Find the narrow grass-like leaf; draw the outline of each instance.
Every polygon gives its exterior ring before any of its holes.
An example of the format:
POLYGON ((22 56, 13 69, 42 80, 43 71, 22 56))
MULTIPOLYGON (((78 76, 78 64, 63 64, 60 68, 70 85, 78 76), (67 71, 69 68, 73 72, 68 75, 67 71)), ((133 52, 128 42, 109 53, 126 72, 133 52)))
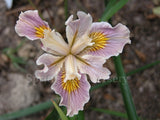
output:
MULTIPOLYGON (((54 107, 53 109, 50 113, 45 119, 46 120, 60 120, 60 117, 56 109, 54 107)), ((64 106, 60 106, 61 110, 65 112, 65 107, 64 106)))
POLYGON ((94 108, 90 108, 93 110, 98 112, 105 113, 111 115, 112 115, 123 118, 127 119, 128 118, 126 113, 119 112, 106 109, 94 108))
POLYGON ((57 105, 55 101, 52 100, 52 102, 59 115, 62 120, 68 120, 67 116, 66 116, 59 106, 57 105))
POLYGON ((51 113, 44 119, 47 120, 60 120, 59 114, 58 113, 56 109, 53 109, 51 113))
POLYGON ((160 60, 159 60, 157 61, 156 61, 150 64, 148 64, 144 66, 137 69, 131 71, 127 73, 126 72, 126 76, 130 76, 136 73, 138 73, 152 67, 159 64, 160 62, 160 60))
POLYGON ((74 115, 74 116, 69 118, 69 120, 84 120, 85 119, 84 116, 84 111, 79 111, 78 115, 74 115))
POLYGON ((125 106, 125 107, 128 117, 129 120, 137 120, 139 119, 137 114, 136 111, 132 98, 131 93, 129 88, 128 83, 126 79, 126 76, 124 71, 123 68, 120 56, 115 56, 117 57, 113 57, 114 62, 116 71, 118 78, 119 83, 121 90, 121 94, 122 92, 123 99, 125 106))
MULTIPOLYGON (((137 69, 131 71, 127 73, 126 72, 126 76, 130 76, 143 71, 156 65, 160 64, 160 61, 156 61, 150 64, 148 64, 144 66, 137 69)), ((96 84, 95 85, 91 87, 90 91, 92 91, 105 86, 113 82, 118 82, 118 78, 114 78, 107 80, 104 82, 96 84)))
POLYGON ((106 13, 109 9, 113 8, 111 7, 113 6, 119 1, 115 0, 105 0, 105 4, 106 8, 105 6, 105 12, 103 13, 106 13))
POLYGON ((106 8, 101 18, 101 21, 107 21, 121 8, 129 1, 127 0, 120 0, 117 2, 116 3, 117 0, 116 1, 114 0, 110 0, 108 7, 109 6, 108 8, 106 5, 106 8))
POLYGON ((46 101, 48 102, 44 102, 34 106, 26 108, 25 109, 10 113, 0 116, 0 120, 9 120, 18 118, 33 114, 39 112, 43 110, 45 110, 53 106, 52 102, 50 101, 46 101))
POLYGON ((64 4, 65 16, 66 21, 68 17, 68 0, 64 0, 64 4))

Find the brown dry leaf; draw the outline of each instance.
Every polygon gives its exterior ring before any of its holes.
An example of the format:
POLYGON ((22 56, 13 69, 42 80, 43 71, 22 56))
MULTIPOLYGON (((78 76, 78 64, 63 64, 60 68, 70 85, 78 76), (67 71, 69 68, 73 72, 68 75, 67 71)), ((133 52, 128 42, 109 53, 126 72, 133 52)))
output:
POLYGON ((110 100, 114 101, 115 99, 112 95, 108 94, 105 94, 104 97, 106 100, 110 100))
POLYGON ((0 66, 5 66, 6 63, 9 62, 9 58, 4 54, 0 54, 0 66))
POLYGON ((157 116, 160 117, 160 113, 159 112, 157 116))
POLYGON ((146 55, 140 51, 136 49, 135 48, 135 52, 137 56, 138 56, 141 61, 145 62, 146 60, 146 55))
POLYGON ((124 59, 123 62, 125 64, 132 64, 133 62, 133 61, 128 59, 124 59))
POLYGON ((157 18, 157 16, 153 14, 150 14, 145 17, 150 20, 157 18))

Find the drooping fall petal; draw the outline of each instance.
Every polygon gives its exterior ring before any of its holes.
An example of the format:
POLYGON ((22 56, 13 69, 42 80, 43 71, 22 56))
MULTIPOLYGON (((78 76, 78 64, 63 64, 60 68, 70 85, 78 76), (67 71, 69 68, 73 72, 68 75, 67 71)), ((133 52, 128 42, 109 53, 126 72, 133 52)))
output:
POLYGON ((116 56, 120 53, 121 53, 123 49, 125 44, 130 43, 132 43, 131 42, 129 38, 130 31, 128 29, 125 25, 119 24, 114 27, 112 27, 109 23, 105 22, 95 22, 97 23, 93 23, 91 29, 90 33, 89 35, 91 39, 92 37, 92 42, 94 42, 93 46, 89 47, 88 47, 87 51, 89 55, 90 54, 94 56, 98 56, 105 57, 106 60, 112 56, 116 56))
POLYGON ((60 70, 62 66, 64 61, 64 57, 60 57, 54 56, 46 53, 42 55, 37 59, 37 62, 36 60, 37 65, 42 65, 43 63, 44 67, 42 70, 38 70, 35 72, 35 76, 42 81, 45 81, 53 79, 58 73, 60 70))
POLYGON ((71 80, 67 80, 67 82, 64 82, 65 74, 65 73, 61 71, 58 75, 56 80, 52 86, 51 87, 55 92, 61 96, 60 106, 66 106, 67 108, 67 115, 72 116, 79 113, 78 112, 79 110, 83 110, 84 108, 84 104, 88 102, 90 97, 89 98, 89 93, 90 85, 87 80, 86 75, 82 74, 80 79, 76 78, 71 80))
POLYGON ((18 19, 17 23, 15 27, 15 30, 19 36, 24 36, 31 40, 34 40, 39 39, 44 37, 44 30, 50 30, 50 29, 47 22, 44 21, 39 17, 38 12, 37 10, 29 10, 25 12, 21 12, 20 16, 19 17, 19 21, 18 19))
POLYGON ((103 63, 104 64, 106 60, 104 58, 100 57, 93 56, 89 55, 84 55, 83 57, 82 55, 81 61, 78 62, 78 67, 81 72, 81 73, 85 73, 89 75, 90 79, 93 83, 99 82, 100 79, 109 79, 110 74, 111 74, 109 70, 107 68, 103 67, 103 63), (82 62, 84 61, 87 63, 82 62))

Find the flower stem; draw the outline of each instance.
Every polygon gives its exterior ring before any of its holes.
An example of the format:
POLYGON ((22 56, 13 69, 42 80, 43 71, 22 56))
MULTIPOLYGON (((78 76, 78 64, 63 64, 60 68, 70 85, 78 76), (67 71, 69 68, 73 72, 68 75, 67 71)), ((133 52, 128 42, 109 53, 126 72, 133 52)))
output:
POLYGON ((129 86, 128 85, 128 84, 125 73, 123 67, 120 56, 116 56, 118 57, 113 57, 114 62, 115 64, 115 68, 117 73, 119 85, 120 85, 121 91, 123 98, 123 99, 127 113, 128 117, 129 120, 138 120, 138 118, 134 104, 132 98, 129 86))
POLYGON ((64 4, 65 14, 65 18, 67 21, 68 15, 68 0, 64 0, 64 4))

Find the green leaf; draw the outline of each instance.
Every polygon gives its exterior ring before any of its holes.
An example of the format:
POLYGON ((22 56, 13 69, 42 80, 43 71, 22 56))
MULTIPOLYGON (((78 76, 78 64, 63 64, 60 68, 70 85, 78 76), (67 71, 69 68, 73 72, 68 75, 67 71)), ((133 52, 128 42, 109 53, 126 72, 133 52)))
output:
POLYGON ((69 15, 68 10, 68 0, 64 0, 64 4, 65 16, 66 21, 69 15))
POLYGON ((128 117, 129 120, 137 120, 139 119, 137 114, 136 111, 135 106, 133 102, 130 90, 126 77, 123 67, 120 56, 115 56, 117 57, 113 57, 114 62, 116 71, 118 78, 118 80, 120 87, 123 98, 123 102, 124 100, 125 107, 128 117))
POLYGON ((50 101, 46 101, 48 102, 44 102, 34 106, 26 108, 22 110, 19 110, 15 112, 10 113, 0 116, 0 120, 9 120, 18 118, 33 114, 39 112, 43 110, 45 110, 53 106, 52 102, 50 101))
POLYGON ((84 116, 84 111, 79 111, 79 113, 78 114, 73 116, 74 117, 69 117, 68 116, 69 120, 84 120, 85 119, 84 116))
POLYGON ((160 60, 156 61, 152 63, 146 65, 137 69, 131 71, 127 73, 126 72, 126 76, 130 76, 143 71, 156 65, 160 64, 160 60))
POLYGON ((105 9, 105 10, 101 18, 101 21, 107 21, 121 8, 129 1, 127 0, 109 0, 109 2, 105 9))
POLYGON ((52 100, 52 102, 55 108, 60 116, 61 119, 64 120, 68 120, 68 119, 64 113, 61 109, 56 103, 56 102, 52 100))
MULTIPOLYGON (((143 71, 156 65, 160 64, 160 61, 156 61, 150 64, 148 64, 144 66, 137 69, 131 71, 127 73, 126 72, 126 76, 130 76, 143 71)), ((113 82, 118 82, 118 78, 117 77, 112 79, 107 80, 104 82, 95 84, 95 85, 91 87, 90 91, 92 91, 105 86, 113 82)))
MULTIPOLYGON (((54 117, 54 120, 59 120, 60 118, 60 117, 56 109, 54 108, 51 113, 47 116, 45 120, 53 120, 54 117)), ((80 112, 76 115, 75 115, 72 117, 67 116, 68 120, 84 120, 84 112, 82 111, 78 111, 80 112)), ((67 111, 66 107, 62 106, 60 106, 60 107, 64 114, 68 113, 67 112, 67 111)))
POLYGON ((119 112, 106 109, 94 108, 90 108, 93 110, 99 112, 108 114, 113 115, 119 117, 121 117, 127 119, 128 118, 126 113, 119 112))
POLYGON ((105 0, 105 6, 106 4, 105 11, 104 13, 108 11, 108 10, 112 8, 112 6, 113 6, 119 1, 115 0, 105 0))
MULTIPOLYGON (((60 117, 56 109, 54 107, 53 109, 49 115, 44 119, 46 120, 60 120, 60 117)), ((64 111, 65 111, 65 107, 64 106, 60 106, 60 108, 64 111)))
POLYGON ((56 109, 54 108, 50 114, 44 119, 46 120, 59 120, 60 118, 56 109))

